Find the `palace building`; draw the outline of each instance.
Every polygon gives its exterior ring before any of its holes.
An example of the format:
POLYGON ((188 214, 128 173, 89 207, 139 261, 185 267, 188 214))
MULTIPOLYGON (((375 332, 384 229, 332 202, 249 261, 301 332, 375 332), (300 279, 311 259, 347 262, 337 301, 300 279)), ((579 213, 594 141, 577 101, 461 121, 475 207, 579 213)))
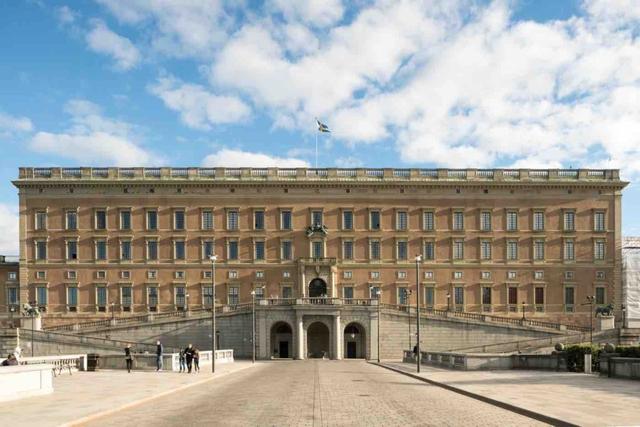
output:
MULTIPOLYGON (((613 304, 618 315, 621 298, 621 192, 625 185, 617 170, 441 169, 115 168, 22 168, 14 184, 19 191, 20 243, 19 275, 4 281, 5 312, 18 303, 32 302, 44 312, 44 325, 108 317, 204 308, 212 306, 212 263, 210 256, 215 254, 216 305, 234 306, 257 299, 314 303, 316 315, 335 308, 335 300, 345 306, 381 298, 382 303, 398 306, 415 305, 416 283, 420 285, 421 303, 425 308, 529 318, 583 325, 590 323, 587 297, 594 296, 596 305, 613 304)), ((286 324, 281 333, 292 333, 286 324)))

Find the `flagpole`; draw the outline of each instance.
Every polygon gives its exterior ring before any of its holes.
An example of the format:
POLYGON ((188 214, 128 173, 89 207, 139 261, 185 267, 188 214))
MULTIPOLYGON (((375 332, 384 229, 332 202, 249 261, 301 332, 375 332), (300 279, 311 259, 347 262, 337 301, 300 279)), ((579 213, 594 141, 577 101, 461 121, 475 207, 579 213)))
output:
MULTIPOLYGON (((319 131, 318 130, 314 133, 316 134, 315 141, 315 167, 317 170, 318 166, 318 135, 319 131)), ((317 174, 317 171, 316 172, 317 174)))

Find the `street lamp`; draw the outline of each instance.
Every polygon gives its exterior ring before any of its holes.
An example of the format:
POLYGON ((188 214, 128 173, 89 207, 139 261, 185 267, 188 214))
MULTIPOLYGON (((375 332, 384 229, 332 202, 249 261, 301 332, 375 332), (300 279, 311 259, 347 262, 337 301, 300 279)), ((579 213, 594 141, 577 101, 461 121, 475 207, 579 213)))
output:
POLYGON ((115 303, 113 302, 111 302, 111 323, 113 324, 115 320, 115 310, 114 312, 115 303))
POLYGON ((256 334, 255 311, 255 300, 256 292, 254 288, 251 292, 252 300, 252 363, 255 363, 256 355, 256 334))
POLYGON ((411 335, 411 315, 410 298, 412 294, 412 290, 409 289, 407 292, 407 301, 406 301, 408 317, 408 322, 409 342, 409 350, 411 350, 411 344, 412 340, 411 335))
POLYGON ((189 308, 189 295, 187 292, 185 295, 185 306, 184 308, 185 314, 188 314, 189 308))
POLYGON ((451 311, 450 310, 450 301, 451 295, 448 291, 446 295, 447 301, 447 312, 451 311))
POLYGON ((215 304, 216 299, 215 280, 215 263, 217 260, 217 255, 210 255, 211 265, 211 269, 212 291, 212 373, 215 373, 216 345, 216 327, 215 304))
POLYGON ((590 307, 590 345, 594 344, 593 343, 593 307, 595 303, 597 297, 593 296, 587 296, 586 298, 587 302, 581 305, 589 305, 590 307))
POLYGON ((416 295, 417 299, 416 303, 417 317, 417 343, 416 345, 417 349, 416 356, 416 360, 417 372, 420 373, 420 361, 421 357, 420 340, 420 298, 419 275, 419 265, 422 260, 422 255, 418 255, 415 257, 416 269, 416 295))
POLYGON ((379 364, 381 360, 380 353, 380 340, 381 342, 380 334, 381 312, 381 299, 382 289, 378 288, 376 292, 377 300, 378 307, 377 308, 378 313, 377 330, 377 348, 378 362, 379 364))
POLYGON ((525 319, 525 302, 523 301, 521 302, 522 310, 522 320, 524 323, 525 319))

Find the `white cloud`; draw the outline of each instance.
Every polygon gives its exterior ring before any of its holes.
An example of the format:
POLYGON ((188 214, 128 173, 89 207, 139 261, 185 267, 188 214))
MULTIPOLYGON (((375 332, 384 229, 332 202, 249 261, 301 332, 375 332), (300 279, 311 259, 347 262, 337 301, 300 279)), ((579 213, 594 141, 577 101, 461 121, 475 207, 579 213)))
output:
POLYGON ((18 241, 19 242, 18 236, 19 222, 17 207, 4 203, 0 203, 0 254, 5 255, 19 255, 18 241))
POLYGON ((171 77, 162 77, 153 85, 149 87, 150 92, 162 99, 165 105, 169 108, 180 113, 181 120, 190 127, 207 130, 211 128, 211 125, 240 122, 247 119, 251 113, 250 107, 237 97, 217 95, 209 91, 203 86, 183 83, 171 77))
POLYGON ((73 24, 76 20, 79 14, 64 4, 63 6, 57 8, 55 12, 58 20, 62 25, 66 25, 73 24))
POLYGON ((86 40, 89 47, 93 51, 111 56, 115 62, 114 66, 118 70, 124 71, 133 68, 139 63, 141 56, 139 51, 130 40, 125 37, 119 35, 109 29, 103 21, 95 20, 92 24, 92 29, 86 34, 86 40))
POLYGON ((309 163, 303 160, 292 158, 284 158, 272 156, 267 154, 228 149, 224 148, 213 154, 206 156, 203 160, 202 165, 206 167, 275 167, 286 168, 309 167, 309 163))
POLYGON ((640 20, 640 3, 636 0, 584 0, 583 5, 588 12, 598 18, 603 19, 615 20, 619 23, 634 20, 640 20))
POLYGON ((17 117, 13 116, 0 112, 0 135, 7 134, 22 132, 29 132, 33 130, 33 125, 30 119, 26 117, 17 117))
POLYGON ((146 150, 137 143, 133 130, 133 126, 128 123, 111 119, 102 115, 99 106, 88 101, 75 99, 68 102, 65 107, 65 111, 71 115, 71 124, 65 132, 59 133, 46 132, 42 131, 35 134, 29 143, 29 148, 34 151, 45 154, 51 154, 70 159, 88 165, 101 165, 130 166, 155 164, 159 162, 158 157, 146 150))
POLYGON ((271 6, 274 10, 283 14, 287 20, 299 20, 308 25, 320 27, 328 26, 337 23, 342 17, 344 12, 344 8, 341 0, 271 0, 271 6))

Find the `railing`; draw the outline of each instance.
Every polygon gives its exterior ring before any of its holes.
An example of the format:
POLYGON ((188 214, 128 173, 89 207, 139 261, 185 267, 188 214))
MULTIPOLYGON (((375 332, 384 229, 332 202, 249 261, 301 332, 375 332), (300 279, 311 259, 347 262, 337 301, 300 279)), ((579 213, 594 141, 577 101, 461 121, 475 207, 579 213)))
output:
POLYGON ((520 179, 520 171, 518 170, 504 170, 503 173, 503 177, 510 179, 520 179))
POLYGON ((449 178, 462 179, 466 179, 467 177, 467 171, 465 170, 447 170, 447 177, 449 178))
POLYGON ((384 174, 384 170, 382 169, 366 169, 365 171, 365 175, 368 177, 383 178, 384 174))
POLYGON ((315 168, 313 169, 307 169, 306 173, 307 177, 324 177, 328 176, 328 172, 327 169, 319 169, 315 168))
POLYGON ((187 178, 188 176, 188 168, 171 168, 170 175, 171 177, 176 178, 187 178))
POLYGON ((494 171, 492 170, 478 170, 477 173, 477 177, 482 178, 484 178, 493 179, 494 175, 494 171))
POLYGON ((198 171, 198 175, 199 177, 208 178, 215 178, 215 169, 213 168, 199 168, 198 171))
POLYGON ((297 175, 297 170, 295 169, 278 169, 277 174, 278 177, 296 177, 297 175))
POLYGON ((393 172, 393 177, 398 178, 410 178, 410 169, 394 169, 393 172))
POLYGON ((342 177, 356 177, 357 173, 356 169, 338 169, 337 172, 337 176, 342 177))
POLYGON ((81 168, 62 168, 62 177, 65 178, 81 178, 82 176, 82 172, 81 168))
POLYGON ((260 305, 281 306, 287 306, 294 305, 297 299, 293 298, 265 298, 263 299, 258 300, 258 304, 260 305))
POLYGON ((437 178, 438 176, 438 171, 435 169, 421 169, 419 173, 420 177, 437 178))
POLYGON ((549 171, 547 170, 530 170, 529 173, 530 178, 537 179, 547 179, 549 176, 549 171))
POLYGON ((578 177, 578 170, 558 170, 558 176, 561 177, 573 178, 577 179, 578 177))
POLYGON ((20 357, 20 365, 47 364, 52 365, 61 372, 63 372, 63 368, 72 367, 78 370, 86 371, 87 367, 87 354, 75 354, 71 355, 60 355, 50 356, 28 357, 20 357))
POLYGON ((260 169, 251 169, 251 176, 260 177, 266 177, 268 174, 268 169, 264 168, 260 169))
POLYGON ((118 170, 119 174, 117 175, 121 178, 134 178, 135 176, 135 169, 131 168, 121 168, 119 169, 118 170))
POLYGON ((91 174, 92 178, 94 178, 105 179, 109 177, 109 169, 107 168, 94 168, 91 170, 91 174))
POLYGON ((340 298, 322 297, 316 297, 312 298, 302 298, 296 299, 296 303, 304 305, 338 305, 342 303, 342 301, 340 298))
POLYGON ((161 169, 159 168, 145 168, 144 171, 144 177, 147 178, 160 178, 161 174, 161 169))
POLYGON ((364 306, 369 306, 373 305, 371 301, 377 301, 377 299, 373 299, 351 298, 343 298, 342 301, 344 305, 348 305, 353 306, 353 305, 364 306))
POLYGON ((240 177, 242 173, 242 170, 240 169, 227 169, 229 168, 225 169, 224 174, 225 177, 240 177))

